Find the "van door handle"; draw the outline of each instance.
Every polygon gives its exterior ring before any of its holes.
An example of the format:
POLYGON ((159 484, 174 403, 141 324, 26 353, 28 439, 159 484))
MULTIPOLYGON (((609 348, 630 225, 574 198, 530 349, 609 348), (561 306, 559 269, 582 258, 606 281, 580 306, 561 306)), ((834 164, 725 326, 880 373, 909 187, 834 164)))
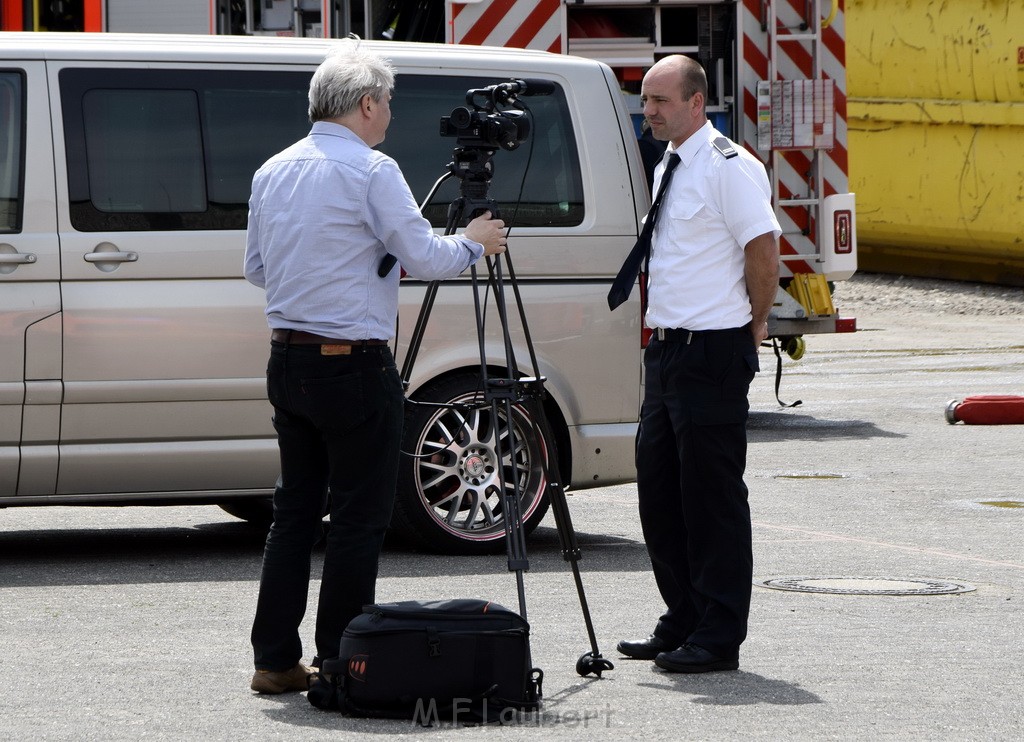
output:
POLYGON ((134 252, 121 252, 106 251, 102 252, 91 252, 84 255, 85 262, 95 263, 116 262, 120 263, 137 261, 139 255, 134 252))
POLYGON ((15 253, 11 254, 7 253, 0 253, 0 265, 23 264, 28 264, 35 263, 37 259, 37 255, 30 253, 15 253))

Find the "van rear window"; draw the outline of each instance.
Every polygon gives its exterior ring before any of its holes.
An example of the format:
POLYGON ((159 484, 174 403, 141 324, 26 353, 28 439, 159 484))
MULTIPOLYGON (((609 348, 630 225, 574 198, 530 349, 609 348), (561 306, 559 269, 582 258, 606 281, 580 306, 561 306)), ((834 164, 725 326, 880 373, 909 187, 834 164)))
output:
POLYGON ((24 148, 24 85, 21 73, 0 71, 0 233, 11 233, 20 232, 21 225, 23 198, 21 190, 23 186, 24 148))
MULTIPOLYGON (((59 76, 63 115, 72 225, 79 231, 112 231, 245 229, 252 175, 265 160, 309 133, 307 89, 312 70, 292 72, 240 70, 165 69, 119 69, 109 68, 65 68, 59 76)), ((531 133, 515 151, 498 150, 493 156, 494 172, 487 195, 498 203, 503 219, 516 226, 575 226, 583 221, 583 192, 574 131, 563 91, 559 88, 553 95, 524 98, 532 113, 531 133)), ((420 204, 450 163, 458 140, 440 135, 440 119, 466 103, 466 92, 508 79, 399 73, 391 106, 393 117, 382 150, 396 159, 420 204)), ((460 196, 460 180, 450 177, 423 211, 434 226, 445 227, 449 204, 460 196)))
MULTIPOLYGON (((498 204, 503 220, 515 226, 543 227, 579 225, 583 219, 583 193, 578 154, 571 118, 563 91, 557 87, 553 95, 521 97, 520 102, 528 106, 532 118, 530 132, 525 141, 514 151, 497 150, 492 158, 493 172, 488 194, 498 204)), ((466 92, 509 80, 501 77, 436 76, 399 74, 391 103, 392 119, 385 141, 379 148, 397 160, 418 202, 422 204, 431 187, 452 161, 457 138, 440 136, 440 119, 459 107, 467 107, 466 92)), ((435 227, 446 227, 448 205, 460 196, 460 181, 451 177, 440 189, 423 212, 435 227)))

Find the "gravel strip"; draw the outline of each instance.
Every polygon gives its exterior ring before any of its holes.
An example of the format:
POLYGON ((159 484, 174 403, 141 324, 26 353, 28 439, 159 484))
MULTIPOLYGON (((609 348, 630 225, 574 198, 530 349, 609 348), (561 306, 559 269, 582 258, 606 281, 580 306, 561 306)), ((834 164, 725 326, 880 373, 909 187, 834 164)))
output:
POLYGON ((858 271, 851 280, 836 282, 833 301, 841 315, 854 316, 859 312, 904 314, 925 312, 935 315, 999 316, 1024 316, 1024 288, 978 283, 922 278, 891 274, 863 273, 858 271))

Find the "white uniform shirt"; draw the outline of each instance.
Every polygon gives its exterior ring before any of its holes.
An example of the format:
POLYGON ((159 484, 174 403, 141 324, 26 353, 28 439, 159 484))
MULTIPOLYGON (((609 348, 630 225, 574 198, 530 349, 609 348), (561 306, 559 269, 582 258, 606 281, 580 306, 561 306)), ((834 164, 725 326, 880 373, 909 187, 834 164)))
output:
POLYGON ((268 160, 254 175, 243 273, 250 282, 266 289, 268 325, 274 329, 294 329, 342 339, 390 339, 395 335, 400 272, 396 266, 384 279, 377 272, 383 258, 390 253, 411 276, 428 280, 455 277, 483 255, 483 246, 463 236, 437 236, 421 213, 395 160, 369 147, 347 127, 322 120, 313 124, 310 135, 268 160))
MULTIPOLYGON (((745 326, 753 318, 744 277, 745 256, 744 248, 750 240, 771 231, 776 238, 782 233, 771 204, 771 193, 764 165, 741 146, 733 145, 739 156, 726 159, 710 142, 722 135, 707 121, 704 126, 685 140, 677 152, 681 159, 672 176, 654 229, 649 267, 648 304, 645 320, 648 327, 696 330, 727 329, 745 326)), ((657 192, 664 169, 664 158, 657 167, 653 192, 657 192)), ((664 157, 674 150, 670 146, 664 157)))

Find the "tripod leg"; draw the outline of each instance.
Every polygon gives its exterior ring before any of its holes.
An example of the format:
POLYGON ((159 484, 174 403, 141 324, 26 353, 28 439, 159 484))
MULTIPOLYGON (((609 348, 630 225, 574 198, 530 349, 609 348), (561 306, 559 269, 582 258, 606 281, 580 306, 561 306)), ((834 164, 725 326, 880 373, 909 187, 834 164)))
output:
POLYGON ((507 397, 501 400, 495 396, 491 399, 492 417, 494 421, 498 420, 499 407, 503 408, 505 418, 508 422, 508 440, 506 446, 502 446, 499 435, 495 429, 495 446, 499 459, 499 484, 502 489, 502 498, 506 536, 506 547, 509 571, 514 571, 516 575, 520 615, 527 620, 524 580, 523 573, 529 569, 520 504, 521 493, 519 481, 514 472, 514 461, 516 453, 516 446, 511 399, 507 397), (512 481, 508 482, 505 476, 505 454, 509 456, 512 481))
POLYGON ((403 363, 401 374, 403 385, 407 389, 411 376, 413 367, 419 352, 427 323, 434 303, 439 285, 438 280, 429 283, 424 297, 403 363))
POLYGON ((529 354, 534 377, 539 380, 541 376, 534 345, 525 313, 525 307, 521 295, 510 252, 506 251, 503 256, 507 267, 516 305, 517 306, 522 329, 524 334, 525 343, 529 354))
POLYGON ((529 569, 526 551, 521 506, 521 484, 515 470, 515 460, 517 449, 512 403, 513 396, 516 392, 514 352, 512 348, 502 287, 500 264, 487 258, 489 282, 495 289, 494 299, 499 316, 506 363, 511 375, 510 379, 491 379, 488 372, 483 307, 480 298, 480 282, 476 266, 471 267, 471 282, 481 363, 481 376, 485 397, 491 406, 493 445, 498 462, 497 470, 506 536, 506 547, 509 571, 516 573, 520 616, 525 620, 527 616, 523 573, 529 569), (499 411, 503 412, 507 425, 506 441, 502 439, 498 424, 499 411), (506 457, 508 455, 510 482, 506 476, 506 457))
MULTIPOLYGON (((578 564, 581 556, 565 496, 556 455, 549 455, 545 466, 550 501, 562 549, 563 558, 570 562, 579 599, 592 651, 583 654, 577 661, 576 670, 582 677, 594 673, 599 679, 603 671, 613 669, 614 665, 600 654, 578 564)), ((530 355, 537 387, 530 403, 536 421, 535 434, 543 440, 553 441, 542 402, 543 396, 543 382, 530 334, 523 304, 510 257, 506 251, 505 258, 515 299, 530 355)), ((511 359, 508 364, 514 378, 518 377, 509 338, 507 313, 500 260, 495 260, 489 275, 495 287, 495 299, 504 333, 506 353, 511 359)), ((509 539, 510 548, 509 556, 511 570, 513 558, 511 533, 509 539)), ((512 520, 510 513, 506 513, 506 523, 512 520)), ((525 562, 525 545, 521 545, 522 553, 525 562)), ((518 498, 515 504, 518 514, 518 498)))
MULTIPOLYGON (((440 281, 432 281, 428 285, 410 340, 409 347, 404 358, 401 373, 403 386, 407 391, 414 365, 420 349, 425 331, 436 297, 440 281)), ((462 218, 465 206, 461 199, 450 205, 445 235, 454 234, 462 218)))
MULTIPOLYGON (((599 679, 603 671, 614 669, 612 662, 601 655, 598 645, 578 563, 582 557, 575 531, 573 527, 556 456, 548 456, 547 470, 549 485, 548 490, 551 508, 555 522, 564 559, 570 563, 591 647, 591 651, 581 656, 577 661, 576 670, 583 677, 593 672, 599 679)), ((536 420, 542 421, 546 430, 541 430, 538 422, 537 435, 544 435, 546 440, 552 439, 547 428, 546 418, 540 401, 536 399, 533 403, 537 409, 536 420)))

